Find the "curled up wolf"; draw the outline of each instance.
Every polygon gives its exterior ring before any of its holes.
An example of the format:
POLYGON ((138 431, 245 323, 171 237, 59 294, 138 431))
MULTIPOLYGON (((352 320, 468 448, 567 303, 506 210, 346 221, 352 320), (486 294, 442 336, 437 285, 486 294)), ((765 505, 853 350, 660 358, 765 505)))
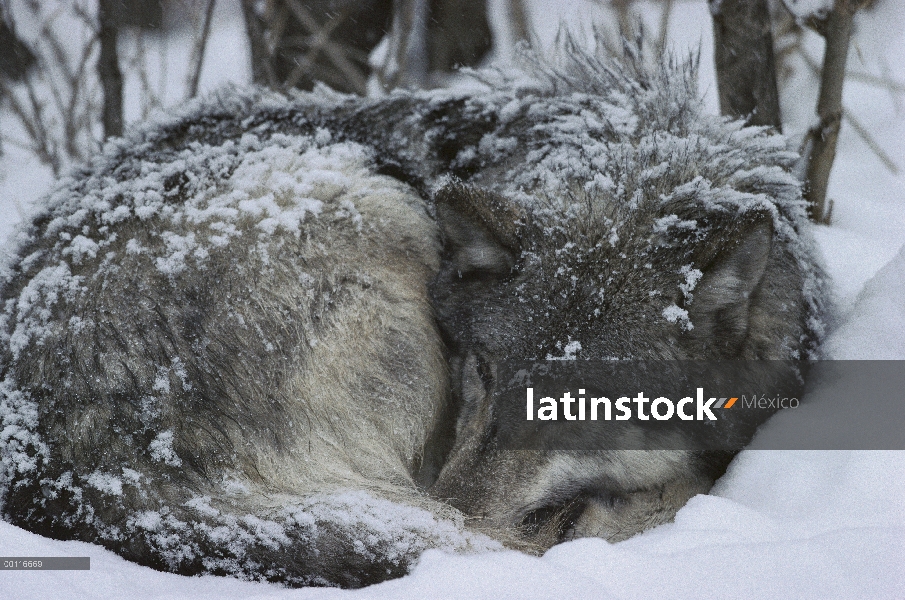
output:
POLYGON ((689 497, 708 490, 731 456, 678 451, 606 452, 579 457, 495 448, 488 391, 497 362, 509 357, 648 358, 806 358, 820 338, 820 272, 813 260, 798 182, 788 172, 795 158, 780 136, 705 114, 695 91, 693 67, 665 63, 650 69, 631 56, 617 64, 574 52, 556 70, 540 65, 516 78, 486 73, 484 91, 401 92, 372 101, 322 90, 289 98, 262 91, 221 93, 109 143, 101 155, 63 180, 17 237, 3 265, 0 323, 0 482, 5 520, 53 538, 90 540, 144 565, 185 574, 206 572, 304 585, 360 586, 403 574, 425 548, 478 551, 508 546, 539 550, 570 536, 593 535, 618 540, 670 519, 689 497))

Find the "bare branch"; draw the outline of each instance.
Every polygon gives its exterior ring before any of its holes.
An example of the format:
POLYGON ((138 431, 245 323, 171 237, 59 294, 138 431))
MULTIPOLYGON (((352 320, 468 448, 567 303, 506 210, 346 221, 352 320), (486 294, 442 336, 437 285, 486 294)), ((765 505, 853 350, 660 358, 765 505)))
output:
POLYGON ((98 17, 99 25, 100 54, 98 60, 98 71, 103 88, 104 100, 102 119, 105 137, 118 136, 122 135, 123 129, 123 78, 119 65, 117 47, 117 30, 112 22, 113 4, 116 0, 100 0, 98 17))
MULTIPOLYGON (((853 129, 871 150, 876 154, 878 158, 889 171, 893 174, 899 174, 899 167, 895 162, 883 149, 864 126, 860 123, 848 108, 842 105, 842 115, 844 120, 851 125, 853 129)), ((816 75, 820 76, 820 68, 802 49, 798 49, 805 63, 812 71, 816 75)), ((850 73, 846 76, 853 76, 850 73)))
POLYGON ((32 78, 28 77, 25 82, 25 87, 31 110, 31 122, 33 126, 32 130, 34 133, 33 137, 40 151, 40 156, 52 166, 55 175, 58 174, 61 166, 55 143, 52 140, 47 129, 45 122, 46 107, 39 101, 37 92, 34 86, 32 78))
POLYGON ((522 41, 531 44, 533 40, 532 30, 530 25, 530 21, 523 0, 509 0, 508 5, 513 34, 513 41, 516 42, 522 41))
POLYGON ((384 90, 388 91, 397 87, 425 87, 427 64, 417 64, 419 53, 423 59, 425 52, 421 52, 425 43, 424 37, 426 32, 425 24, 427 7, 426 0, 399 0, 398 4, 394 2, 392 27, 389 37, 389 44, 384 62, 378 70, 378 77, 384 90))
POLYGON ((868 131, 847 109, 843 108, 843 118, 853 129, 876 155, 883 164, 892 174, 897 175, 900 170, 898 166, 893 160, 873 138, 868 131))
POLYGON ((274 88, 277 84, 277 79, 270 60, 272 53, 266 39, 264 25, 255 8, 256 0, 242 0, 242 7, 251 53, 252 81, 258 84, 266 84, 274 88))
MULTIPOLYGON (((884 88, 894 92, 905 94, 905 84, 897 82, 888 77, 882 77, 871 74, 858 71, 846 71, 846 78, 884 88)), ((796 50, 810 69, 816 74, 820 75, 820 67, 816 61, 801 47, 797 47, 796 50)))
POLYGON ((722 114, 745 118, 750 125, 769 125, 780 131, 782 126, 780 111, 769 9, 766 0, 709 0, 714 27, 715 58, 720 106, 722 114))
POLYGON ((873 75, 869 73, 857 72, 848 71, 846 75, 849 79, 884 88, 892 92, 901 94, 905 94, 905 84, 899 83, 887 77, 881 77, 873 75))
MULTIPOLYGON (((50 166, 55 176, 59 176, 60 168, 60 162, 54 147, 41 120, 42 110, 30 82, 26 80, 25 86, 28 91, 30 109, 11 91, 0 78, 0 95, 9 102, 10 109, 22 125, 32 142, 28 147, 43 163, 50 166)), ((9 141, 8 136, 3 135, 4 139, 9 141)))
POLYGON ((669 22, 671 16, 673 5, 673 0, 664 0, 662 4, 659 27, 658 30, 658 38, 656 42, 656 50, 658 55, 660 55, 665 51, 668 32, 669 22))
MULTIPOLYGON (((367 86, 367 78, 355 64, 346 57, 342 47, 327 38, 323 45, 324 52, 330 61, 346 78, 353 86, 358 93, 365 94, 367 86)), ((321 28, 317 20, 299 0, 286 0, 287 5, 296 18, 312 35, 316 35, 321 28)))
MULTIPOLYGON (((33 50, 38 66, 17 85, 0 86, 0 92, 7 100, 5 106, 22 127, 30 142, 26 146, 41 162, 49 166, 57 176, 66 164, 86 157, 95 147, 96 116, 100 113, 97 101, 91 95, 99 96, 96 82, 90 71, 95 57, 97 20, 77 5, 60 3, 50 15, 41 15, 42 4, 27 0, 18 6, 19 10, 31 11, 29 18, 39 20, 33 50), (78 50, 69 50, 64 36, 72 36, 74 29, 87 31, 88 37, 78 50)), ((9 2, 0 0, 8 26, 15 31, 16 19, 9 2)), ((8 142, 10 137, 0 132, 8 142)), ((15 146, 25 145, 11 141, 15 146)))
MULTIPOLYGON (((431 0, 429 4, 429 15, 426 34, 428 62, 428 70, 432 76, 431 83, 440 82, 434 76, 448 73, 461 66, 476 66, 493 45, 493 37, 487 13, 487 0, 431 0)), ((530 29, 527 24, 527 17, 524 13, 524 6, 520 6, 522 17, 525 22, 523 29, 530 40, 530 29)))
POLYGON ((311 35, 305 38, 305 44, 308 48, 308 52, 297 64, 284 83, 286 87, 294 87, 305 74, 310 73, 319 54, 325 50, 331 35, 345 20, 349 15, 351 7, 347 6, 343 11, 329 19, 311 35))
POLYGON ((201 35, 196 38, 192 58, 190 65, 190 75, 187 87, 187 98, 192 98, 197 95, 198 85, 205 52, 209 36, 212 17, 215 5, 215 0, 207 0, 202 25, 201 35))
POLYGON ((631 8, 632 0, 610 0, 610 2, 617 14, 618 24, 620 34, 625 37, 629 37, 633 28, 632 23, 631 8))
POLYGON ((805 172, 805 196, 808 201, 808 214, 816 222, 828 224, 830 216, 827 200, 828 182, 835 156, 839 132, 844 112, 842 101, 842 94, 854 15, 867 0, 836 0, 828 13, 811 15, 807 20, 807 25, 822 35, 826 41, 823 64, 820 74, 820 87, 817 106, 818 121, 807 133, 802 144, 801 170, 805 172))

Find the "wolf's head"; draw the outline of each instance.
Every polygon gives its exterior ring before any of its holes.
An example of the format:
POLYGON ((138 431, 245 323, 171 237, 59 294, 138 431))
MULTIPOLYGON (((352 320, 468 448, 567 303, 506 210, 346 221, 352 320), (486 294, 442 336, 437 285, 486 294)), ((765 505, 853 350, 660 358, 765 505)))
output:
POLYGON ((792 158, 781 136, 705 115, 689 81, 695 72, 664 65, 646 75, 635 62, 615 68, 578 54, 565 69, 508 101, 500 111, 499 130, 485 136, 472 156, 478 172, 468 183, 449 179, 434 196, 445 243, 444 258, 432 291, 441 327, 452 354, 452 383, 460 409, 456 446, 432 491, 466 512, 522 531, 543 545, 578 534, 622 539, 671 518, 690 496, 708 490, 733 455, 725 452, 608 450, 580 455, 558 452, 502 450, 498 445, 493 394, 499 362, 510 359, 681 360, 798 359, 811 355, 818 335, 816 291, 820 276, 807 241, 799 183, 788 173, 792 158))

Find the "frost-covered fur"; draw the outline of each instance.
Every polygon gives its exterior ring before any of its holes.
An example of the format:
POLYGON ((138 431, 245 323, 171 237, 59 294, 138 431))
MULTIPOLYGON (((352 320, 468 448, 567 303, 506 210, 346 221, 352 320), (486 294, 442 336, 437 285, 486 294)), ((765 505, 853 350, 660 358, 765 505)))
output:
MULTIPOLYGON (((460 160, 479 166, 469 182, 450 182, 437 195, 438 214, 447 240, 442 268, 433 288, 441 325, 454 354, 451 360, 455 398, 462 404, 456 446, 431 492, 497 526, 517 527, 542 547, 570 537, 592 535, 619 541, 672 518, 689 497, 708 491, 733 456, 731 452, 675 450, 572 452, 509 450, 497 446, 498 412, 492 402, 498 362, 508 359, 790 360, 812 356, 820 336, 823 277, 814 260, 798 182, 788 172, 795 158, 779 135, 705 115, 692 87, 693 73, 665 65, 650 72, 635 61, 616 67, 579 53, 559 68, 542 67, 548 74, 503 104, 493 134, 486 134, 472 151, 459 152, 460 160)), ((737 424, 732 444, 750 441, 750 424, 737 424)), ((759 385, 768 390, 777 382, 766 380, 759 385)))
POLYGON ((573 52, 564 67, 511 80, 491 75, 485 93, 424 92, 368 101, 323 90, 288 98, 261 91, 225 92, 113 142, 93 162, 64 179, 18 238, 4 267, 0 300, 0 474, 6 519, 46 535, 95 541, 141 563, 181 573, 214 572, 300 584, 364 585, 403 573, 422 549, 475 550, 497 544, 465 527, 462 513, 426 495, 454 441, 456 447, 431 493, 472 514, 489 516, 491 530, 510 530, 578 476, 619 486, 613 494, 633 493, 638 510, 615 514, 604 490, 568 519, 572 534, 634 533, 671 517, 690 494, 710 488, 713 461, 679 454, 619 456, 567 465, 561 457, 530 455, 503 461, 493 449, 486 382, 495 360, 575 353, 582 357, 794 357, 812 351, 818 331, 820 277, 802 232, 803 206, 782 137, 704 115, 687 71, 668 65, 646 72, 635 59, 616 66, 573 52))
POLYGON ((414 480, 447 398, 446 366, 425 287, 438 268, 438 235, 421 199, 405 183, 370 171, 368 150, 354 143, 332 143, 323 131, 316 136, 247 135, 215 145, 156 151, 133 161, 110 152, 94 173, 81 173, 55 193, 25 241, 6 290, 4 380, 6 426, 22 427, 12 435, 5 430, 6 512, 12 521, 49 535, 94 540, 140 562, 185 573, 210 571, 301 583, 357 585, 405 571, 406 564, 426 547, 483 548, 489 543, 463 532, 461 518, 418 492, 414 480), (18 421, 11 421, 10 402, 17 402, 18 421))

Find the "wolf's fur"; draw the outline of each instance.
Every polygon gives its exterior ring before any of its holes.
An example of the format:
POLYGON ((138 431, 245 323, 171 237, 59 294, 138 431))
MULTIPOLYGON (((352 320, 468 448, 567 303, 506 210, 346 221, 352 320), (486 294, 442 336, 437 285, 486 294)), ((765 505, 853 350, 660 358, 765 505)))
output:
POLYGON ((165 174, 182 159, 174 175, 197 181, 167 193, 158 176, 121 182, 124 196, 104 206, 101 197, 72 197, 95 213, 76 221, 71 206, 55 206, 37 223, 21 254, 41 257, 19 262, 5 296, 18 299, 4 357, 7 390, 37 412, 33 445, 21 448, 36 464, 15 474, 4 505, 9 519, 44 534, 97 541, 136 561, 189 574, 207 570, 290 582, 358 585, 404 572, 408 562, 426 547, 486 547, 488 543, 462 532, 461 517, 419 493, 414 479, 430 457, 425 448, 444 413, 447 396, 446 364, 426 290, 438 267, 439 236, 422 200, 406 185, 368 169, 366 150, 354 144, 319 144, 300 136, 261 143, 253 139, 194 151, 226 171, 217 174, 204 159, 192 163, 178 153, 156 155, 152 175, 165 174), (140 201, 157 189, 159 205, 140 201))
POLYGON ((480 549, 496 544, 465 527, 462 513, 426 495, 452 445, 456 446, 431 493, 474 516, 487 516, 488 531, 518 531, 542 546, 572 534, 622 538, 670 518, 688 496, 708 489, 726 457, 665 453, 605 454, 593 460, 501 452, 493 447, 488 389, 495 362, 505 357, 542 358, 580 341, 582 358, 786 357, 811 352, 817 332, 819 274, 799 233, 803 212, 798 187, 786 171, 792 159, 780 138, 703 115, 688 73, 666 64, 651 74, 632 61, 614 66, 575 53, 567 69, 521 82, 494 81, 484 94, 430 92, 364 100, 322 91, 289 99, 260 92, 222 95, 108 145, 103 155, 62 182, 19 239, 3 276, 0 366, 4 515, 14 523, 51 536, 96 541, 137 562, 182 573, 215 572, 301 584, 361 585, 403 573, 423 548, 480 549))
MULTIPOLYGON (((777 139, 766 132, 704 117, 686 79, 667 67, 650 73, 630 66, 616 69, 580 54, 547 78, 551 106, 540 112, 537 97, 512 101, 498 137, 513 136, 516 160, 478 173, 469 183, 449 182, 436 196, 438 215, 447 241, 441 271, 432 288, 444 333, 452 350, 452 382, 460 410, 456 446, 431 492, 499 527, 517 527, 542 547, 570 537, 592 535, 618 541, 670 519, 691 496, 708 491, 734 454, 730 452, 676 450, 572 452, 506 450, 497 446, 497 413, 491 399, 500 360, 543 358, 697 360, 790 360, 812 356, 821 333, 819 321, 822 275, 812 256, 798 183, 787 173, 791 158, 777 139)), ((751 430, 739 426, 734 435, 744 442, 751 430)))

